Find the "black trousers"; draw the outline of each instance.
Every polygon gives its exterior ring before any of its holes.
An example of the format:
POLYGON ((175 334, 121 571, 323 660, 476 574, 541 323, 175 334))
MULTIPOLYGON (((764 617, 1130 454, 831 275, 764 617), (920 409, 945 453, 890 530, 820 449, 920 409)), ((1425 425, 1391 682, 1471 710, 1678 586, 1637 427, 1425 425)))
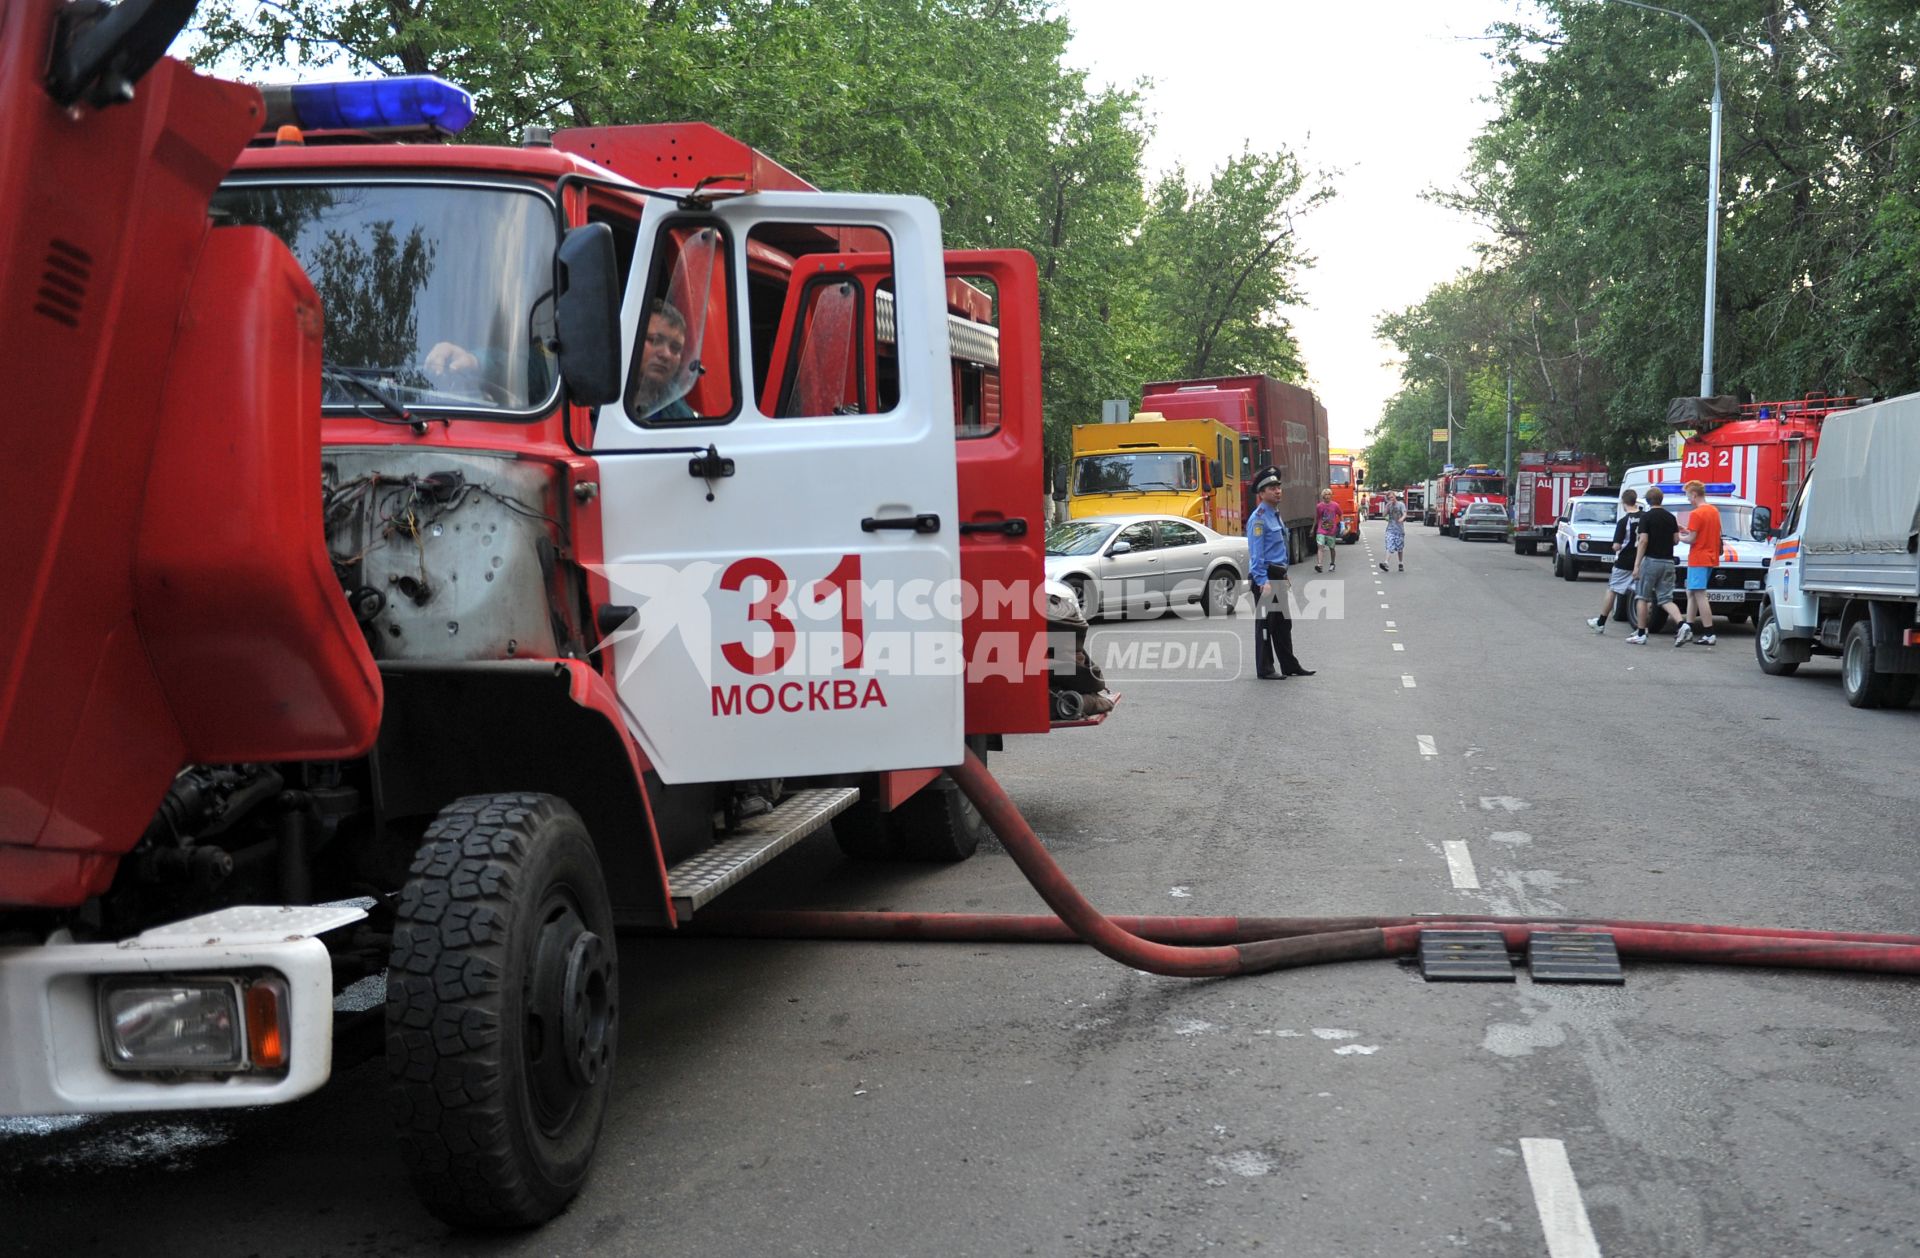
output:
POLYGON ((1293 652, 1291 619, 1287 616, 1284 586, 1278 591, 1270 584, 1261 591, 1266 597, 1257 602, 1254 628, 1256 667, 1258 675, 1266 675, 1275 671, 1276 662, 1282 676, 1306 671, 1293 652))

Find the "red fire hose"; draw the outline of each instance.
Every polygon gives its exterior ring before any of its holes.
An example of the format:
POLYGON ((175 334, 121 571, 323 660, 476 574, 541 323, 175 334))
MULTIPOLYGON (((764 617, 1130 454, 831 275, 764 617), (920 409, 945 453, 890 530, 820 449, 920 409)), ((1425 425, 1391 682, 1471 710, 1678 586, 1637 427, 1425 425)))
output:
POLYGON ((1545 929, 1609 933, 1622 958, 1716 964, 1920 974, 1920 936, 1594 919, 1511 919, 1466 915, 1274 918, 1147 916, 1107 917, 1074 887, 983 764, 969 750, 964 764, 948 771, 982 815, 1055 916, 980 914, 796 911, 710 913, 680 928, 683 933, 714 936, 967 942, 1086 942, 1113 959, 1140 970, 1176 977, 1231 976, 1336 961, 1411 956, 1417 951, 1420 931, 1437 927, 1500 930, 1511 950, 1524 950, 1530 932, 1545 929))

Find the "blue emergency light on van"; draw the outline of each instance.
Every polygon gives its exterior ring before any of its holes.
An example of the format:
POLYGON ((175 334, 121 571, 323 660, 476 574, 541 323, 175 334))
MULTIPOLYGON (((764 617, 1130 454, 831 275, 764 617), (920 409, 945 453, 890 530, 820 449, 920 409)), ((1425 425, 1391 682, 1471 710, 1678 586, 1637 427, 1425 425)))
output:
POLYGON ((262 86, 270 128, 290 123, 305 130, 347 130, 377 132, 433 132, 453 135, 469 125, 475 116, 471 94, 435 76, 402 76, 376 80, 262 86))
MULTIPOLYGON (((1704 493, 1710 496, 1733 496, 1737 488, 1732 482, 1726 483, 1703 483, 1704 493)), ((1662 483, 1654 487, 1659 488, 1664 496, 1684 496, 1685 488, 1683 483, 1662 483)))

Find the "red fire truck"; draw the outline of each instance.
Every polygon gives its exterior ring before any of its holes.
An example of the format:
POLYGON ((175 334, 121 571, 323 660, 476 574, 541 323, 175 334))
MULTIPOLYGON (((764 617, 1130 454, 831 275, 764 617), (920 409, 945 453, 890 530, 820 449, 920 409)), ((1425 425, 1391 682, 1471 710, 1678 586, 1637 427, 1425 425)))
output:
POLYGON ((1687 423, 1697 434, 1686 440, 1682 456, 1682 479, 1733 484, 1733 494, 1770 509, 1776 521, 1783 521, 1806 478, 1817 450, 1822 423, 1830 413, 1855 407, 1870 399, 1810 394, 1798 400, 1756 402, 1740 406, 1737 416, 1708 407, 1691 408, 1687 423))
POLYGON ((1443 535, 1458 536, 1457 517, 1473 502, 1489 502, 1503 506, 1507 503, 1504 474, 1498 469, 1485 465, 1470 465, 1463 467, 1445 469, 1439 481, 1439 503, 1436 519, 1443 535))
POLYGON ((1327 411, 1311 391, 1264 375, 1151 382, 1144 386, 1143 409, 1159 412, 1168 420, 1214 418, 1240 434, 1241 477, 1247 493, 1246 511, 1251 513, 1253 474, 1265 466, 1277 466, 1284 480, 1280 515, 1289 532, 1289 552, 1297 558, 1311 553, 1313 509, 1321 489, 1327 485, 1328 455, 1327 411))
POLYGON ((852 855, 953 861, 972 853, 981 820, 941 770, 1005 736, 1050 728, 1041 615, 1037 274, 1024 253, 942 253, 937 213, 920 198, 820 194, 764 156, 705 127, 593 128, 511 147, 447 145, 471 99, 433 79, 253 90, 159 59, 191 5, 69 6, 33 0, 0 20, 0 295, 20 414, 0 482, 10 519, 0 643, 0 1114, 145 1111, 264 1105, 311 1093, 352 1053, 385 1049, 403 1162, 430 1209, 454 1222, 516 1226, 550 1217, 585 1181, 610 1093, 620 1026, 616 926, 670 927, 826 824, 852 855), (386 1000, 365 1019, 334 1016, 335 993, 384 974, 386 1000))
POLYGON ((1590 485, 1606 483, 1607 465, 1601 458, 1572 451, 1522 453, 1518 458, 1515 476, 1513 548, 1517 554, 1534 555, 1539 545, 1552 546, 1557 519, 1590 485))

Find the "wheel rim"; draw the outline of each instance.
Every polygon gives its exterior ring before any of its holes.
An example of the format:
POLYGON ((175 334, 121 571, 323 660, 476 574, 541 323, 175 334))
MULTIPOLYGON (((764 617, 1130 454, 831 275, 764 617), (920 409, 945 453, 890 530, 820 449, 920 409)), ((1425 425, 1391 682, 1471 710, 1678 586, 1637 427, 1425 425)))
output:
POLYGON ((1771 663, 1777 662, 1779 644, 1777 622, 1770 614, 1764 619, 1759 632, 1760 647, 1764 657, 1771 663))
POLYGON ((1221 574, 1214 577, 1209 596, 1209 604, 1211 608, 1224 609, 1232 595, 1234 584, 1232 577, 1221 574))
POLYGON ((610 1062, 617 1023, 617 990, 613 952, 602 938, 586 926, 567 887, 555 887, 543 903, 527 983, 523 1037, 530 1097, 536 1125, 550 1138, 563 1131, 590 1091, 603 1080, 610 1062))
POLYGON ((1864 693, 1866 678, 1866 665, 1865 652, 1861 639, 1856 635, 1849 639, 1846 650, 1844 663, 1846 684, 1849 691, 1855 694, 1864 693))
POLYGON ((1077 579, 1065 582, 1077 601, 1082 618, 1089 614, 1088 603, 1088 587, 1086 581, 1077 579))

